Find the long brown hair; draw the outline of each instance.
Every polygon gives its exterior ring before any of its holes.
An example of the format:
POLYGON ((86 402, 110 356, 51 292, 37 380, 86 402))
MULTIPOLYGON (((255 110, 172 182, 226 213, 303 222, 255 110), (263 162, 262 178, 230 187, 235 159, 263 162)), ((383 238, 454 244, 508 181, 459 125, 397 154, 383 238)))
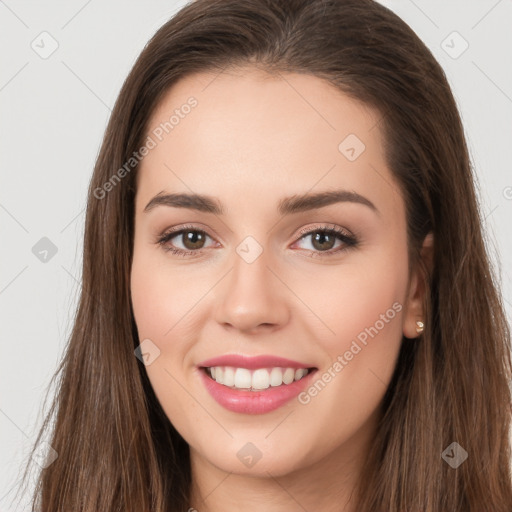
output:
POLYGON ((288 72, 307 73, 328 81, 341 91, 377 109, 381 116, 380 128, 385 137, 387 161, 401 188, 406 206, 410 267, 419 263, 419 249, 426 234, 432 231, 435 243, 432 269, 423 267, 428 285, 425 300, 426 329, 419 339, 402 343, 396 370, 384 398, 382 418, 355 495, 358 511, 414 512, 473 511, 511 512, 512 502, 510 463, 511 374, 510 335, 496 278, 487 255, 472 169, 457 107, 443 71, 430 52, 405 22, 385 7, 370 0, 198 0, 185 6, 154 35, 139 57, 122 88, 111 116, 89 187, 85 229, 81 297, 67 350, 54 378, 59 377, 57 392, 35 445, 52 426, 49 441, 59 457, 39 474, 33 508, 42 512, 73 511, 186 511, 191 481, 188 445, 173 427, 157 401, 142 363, 133 354, 139 343, 130 300, 130 273, 133 245, 136 165, 104 194, 97 193, 142 145, 149 117, 170 87, 187 74, 251 65, 276 75, 288 72), (468 453, 468 458, 455 469, 441 455, 455 441, 468 453))

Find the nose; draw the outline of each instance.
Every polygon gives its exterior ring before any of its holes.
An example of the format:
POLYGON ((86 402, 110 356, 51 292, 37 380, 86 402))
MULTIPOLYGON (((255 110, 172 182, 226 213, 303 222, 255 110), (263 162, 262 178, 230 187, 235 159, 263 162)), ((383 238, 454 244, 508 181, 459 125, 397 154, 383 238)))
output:
POLYGON ((290 315, 289 301, 291 297, 281 279, 276 276, 277 272, 269 267, 269 263, 265 251, 254 261, 249 263, 235 253, 233 264, 233 268, 220 287, 218 296, 216 298, 217 303, 215 312, 216 320, 226 328, 246 333, 256 333, 261 331, 270 332, 280 329, 289 321, 290 315))

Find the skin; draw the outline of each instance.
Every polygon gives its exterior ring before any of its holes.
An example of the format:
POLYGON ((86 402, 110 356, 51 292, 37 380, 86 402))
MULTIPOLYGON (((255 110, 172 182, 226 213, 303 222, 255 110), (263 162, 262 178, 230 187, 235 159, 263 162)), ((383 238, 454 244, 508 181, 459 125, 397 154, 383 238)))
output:
MULTIPOLYGON (((271 76, 253 67, 219 74, 203 73, 192 75, 176 83, 154 111, 148 127, 148 135, 194 95, 198 104, 143 158, 137 179, 134 250, 131 280, 132 302, 140 340, 151 339, 161 353, 145 370, 167 416, 190 446, 193 486, 189 504, 200 512, 239 510, 241 502, 245 511, 355 510, 350 496, 376 428, 381 402, 392 375, 403 336, 417 338, 415 321, 423 319, 422 300, 424 284, 416 268, 409 277, 404 199, 384 159, 378 112, 352 99, 315 76, 295 74, 271 76), (259 416, 231 412, 218 405, 203 386, 196 365, 207 358, 229 353, 252 355, 271 354, 297 360, 326 373, 364 329, 374 325, 397 302, 402 308, 308 404, 301 404, 295 399, 276 410, 259 416), (281 216, 276 209, 282 197, 339 189, 354 191, 373 202, 379 213, 362 204, 341 202, 310 211, 281 216), (143 212, 150 199, 162 192, 202 193, 217 197, 225 209, 223 215, 161 205, 143 212), (202 252, 179 258, 155 242, 169 228, 191 225, 208 233, 198 250, 179 234, 166 245, 202 252), (358 237, 359 245, 334 253, 344 243, 336 239, 335 245, 314 245, 312 235, 301 236, 300 229, 322 228, 335 225, 358 237), (355 134, 365 145, 365 150, 351 162, 337 148, 348 134, 355 134), (250 234, 264 250, 250 265, 236 251, 237 246, 250 234), (242 464, 236 454, 248 441, 257 447, 262 457, 252 468, 242 464)), ((426 237, 425 258, 430 254, 432 238, 426 237)))

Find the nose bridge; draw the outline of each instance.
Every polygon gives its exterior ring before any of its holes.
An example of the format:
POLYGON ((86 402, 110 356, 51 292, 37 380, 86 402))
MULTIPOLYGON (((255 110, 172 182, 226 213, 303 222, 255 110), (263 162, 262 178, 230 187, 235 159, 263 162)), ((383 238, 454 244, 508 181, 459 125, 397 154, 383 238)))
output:
POLYGON ((237 246, 232 262, 233 268, 223 287, 217 311, 217 319, 220 323, 229 324, 240 330, 251 330, 263 324, 277 326, 288 320, 287 300, 283 286, 268 267, 271 267, 270 255, 253 237, 247 237, 237 246))

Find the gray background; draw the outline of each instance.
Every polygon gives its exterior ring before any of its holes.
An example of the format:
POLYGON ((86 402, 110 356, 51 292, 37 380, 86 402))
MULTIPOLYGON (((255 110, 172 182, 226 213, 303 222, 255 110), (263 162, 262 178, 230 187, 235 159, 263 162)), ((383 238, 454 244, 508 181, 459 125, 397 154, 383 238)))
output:
MULTIPOLYGON (((86 191, 109 114, 126 75, 149 37, 185 3, 157 0, 149 2, 121 1, 16 2, 0 0, 0 45, 2 56, 0 71, 0 168, 2 183, 0 190, 0 224, 2 231, 0 287, 3 356, 0 360, 1 397, 0 408, 0 511, 15 510, 12 501, 24 459, 42 421, 42 401, 69 335, 80 284, 81 258, 86 191), (50 251, 42 237, 48 237, 57 252, 50 251), (58 48, 50 55, 45 55, 58 43, 58 48)), ((478 177, 489 247, 502 284, 507 314, 512 317, 511 271, 512 249, 510 222, 512 207, 512 122, 512 69, 510 55, 512 48, 512 4, 510 0, 434 1, 421 0, 381 1, 403 18, 430 48, 446 72, 460 108, 473 161, 478 177)))

